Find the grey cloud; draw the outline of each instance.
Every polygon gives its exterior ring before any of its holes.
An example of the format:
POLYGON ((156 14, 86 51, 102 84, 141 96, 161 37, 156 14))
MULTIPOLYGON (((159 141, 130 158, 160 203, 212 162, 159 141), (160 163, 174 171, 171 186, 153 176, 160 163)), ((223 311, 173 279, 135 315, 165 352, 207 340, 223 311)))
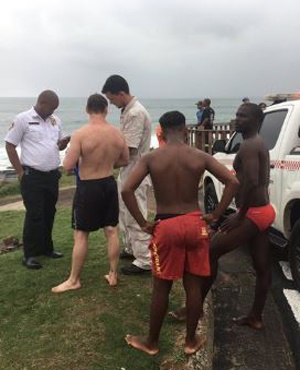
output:
POLYGON ((35 95, 41 88, 51 87, 64 96, 83 96, 100 88, 108 75, 115 73, 124 74, 137 94, 144 97, 192 97, 200 95, 220 96, 263 95, 270 92, 299 90, 296 74, 300 59, 299 37, 300 25, 298 18, 300 4, 297 0, 273 1, 233 1, 213 0, 205 3, 197 0, 128 0, 100 1, 92 0, 67 2, 56 0, 41 3, 37 0, 27 0, 26 5, 20 0, 3 4, 4 17, 0 27, 0 33, 5 36, 0 38, 0 76, 1 80, 0 95, 35 95))

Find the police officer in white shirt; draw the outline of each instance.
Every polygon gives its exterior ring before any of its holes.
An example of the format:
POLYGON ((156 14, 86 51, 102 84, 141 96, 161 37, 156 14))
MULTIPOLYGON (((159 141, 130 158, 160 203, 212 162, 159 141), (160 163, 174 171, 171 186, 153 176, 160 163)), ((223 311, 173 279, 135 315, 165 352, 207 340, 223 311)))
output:
POLYGON ((21 187, 21 192, 26 210, 23 232, 24 255, 23 264, 29 269, 38 269, 43 267, 35 257, 41 255, 45 255, 51 258, 59 258, 64 255, 53 250, 52 232, 58 196, 59 182, 61 175, 58 169, 60 161, 59 150, 65 149, 71 137, 62 138, 62 125, 60 119, 53 114, 59 103, 58 96, 52 91, 46 90, 39 95, 35 106, 31 109, 17 115, 8 133, 5 138, 7 154, 12 165, 17 172, 21 187), (21 153, 19 158, 16 148, 20 143, 21 153))

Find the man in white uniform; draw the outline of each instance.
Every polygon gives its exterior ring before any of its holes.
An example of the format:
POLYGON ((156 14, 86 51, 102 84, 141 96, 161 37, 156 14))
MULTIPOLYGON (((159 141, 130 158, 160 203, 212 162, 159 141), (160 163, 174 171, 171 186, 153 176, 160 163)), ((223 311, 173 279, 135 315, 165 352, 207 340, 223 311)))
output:
MULTIPOLYGON (((127 179, 136 163, 141 156, 149 151, 151 138, 151 120, 148 112, 136 98, 130 94, 128 83, 124 78, 118 75, 112 75, 106 81, 102 89, 102 91, 106 96, 110 103, 121 109, 121 115, 120 119, 121 129, 125 137, 129 150, 130 157, 129 164, 125 167, 121 168, 118 180, 118 188, 120 193, 123 184, 127 179)), ((148 247, 151 236, 142 231, 125 206, 120 196, 120 228, 124 238, 125 250, 125 255, 133 254, 134 260, 132 264, 121 268, 122 273, 128 275, 135 275, 150 272, 151 265, 150 252, 148 247)), ((147 189, 151 183, 148 177, 140 185, 135 193, 139 206, 145 218, 147 218, 147 189)), ((121 258, 124 254, 123 251, 121 258)))
POLYGON ((61 253, 54 251, 52 237, 52 232, 58 196, 58 186, 61 175, 58 169, 60 163, 59 150, 63 150, 68 145, 69 137, 62 138, 62 125, 60 119, 53 114, 59 103, 58 96, 52 91, 46 90, 39 95, 35 106, 29 110, 21 113, 15 117, 13 124, 5 138, 7 154, 12 165, 17 172, 21 187, 21 192, 26 210, 23 233, 24 256, 23 265, 31 269, 38 269, 43 266, 34 258, 42 254, 54 259, 62 257, 61 253), (20 143, 21 155, 17 153, 16 148, 20 143))

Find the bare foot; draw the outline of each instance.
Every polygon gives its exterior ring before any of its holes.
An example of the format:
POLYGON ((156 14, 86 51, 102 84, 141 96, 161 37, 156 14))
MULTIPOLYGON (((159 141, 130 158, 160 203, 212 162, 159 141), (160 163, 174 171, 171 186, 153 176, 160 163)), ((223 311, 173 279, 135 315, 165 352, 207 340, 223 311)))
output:
POLYGON ((234 318, 233 321, 238 325, 245 325, 249 326, 254 329, 259 330, 263 328, 264 327, 262 321, 256 319, 250 316, 243 316, 245 317, 234 318))
POLYGON ((104 275, 105 280, 107 281, 110 286, 116 286, 117 284, 117 274, 110 272, 108 273, 110 274, 104 275))
POLYGON ((201 336, 197 334, 196 336, 195 334, 195 339, 192 343, 186 342, 184 349, 184 353, 187 355, 191 355, 198 351, 201 347, 202 348, 206 341, 206 338, 201 338, 201 336))
POLYGON ((129 345, 136 349, 146 353, 149 355, 156 355, 159 351, 160 350, 156 347, 153 347, 149 345, 146 338, 144 337, 135 336, 127 334, 125 338, 126 341, 128 345, 129 345))
POLYGON ((51 291, 54 293, 61 293, 71 290, 81 289, 81 285, 79 281, 77 283, 73 283, 68 280, 67 280, 61 284, 57 286, 52 288, 51 291))

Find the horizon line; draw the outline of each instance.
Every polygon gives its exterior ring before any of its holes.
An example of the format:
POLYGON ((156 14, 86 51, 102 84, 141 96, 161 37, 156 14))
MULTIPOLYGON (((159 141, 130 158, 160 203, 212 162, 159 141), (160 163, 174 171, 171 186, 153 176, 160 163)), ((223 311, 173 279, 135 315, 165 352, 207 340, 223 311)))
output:
MULTIPOLYGON (((132 96, 136 96, 138 99, 157 100, 177 100, 181 99, 188 100, 196 100, 202 99, 198 97, 145 97, 134 95, 132 96)), ((35 99, 38 97, 36 96, 0 96, 0 99, 35 99)), ((244 95, 240 95, 242 96, 232 96, 226 97, 228 96, 208 97, 211 99, 241 99, 241 101, 244 97, 244 95)), ((87 96, 59 96, 60 100, 62 98, 74 99, 78 98, 79 99, 86 99, 89 97, 87 96)), ((264 98, 261 96, 254 96, 248 95, 248 96, 250 100, 256 98, 264 98)))

